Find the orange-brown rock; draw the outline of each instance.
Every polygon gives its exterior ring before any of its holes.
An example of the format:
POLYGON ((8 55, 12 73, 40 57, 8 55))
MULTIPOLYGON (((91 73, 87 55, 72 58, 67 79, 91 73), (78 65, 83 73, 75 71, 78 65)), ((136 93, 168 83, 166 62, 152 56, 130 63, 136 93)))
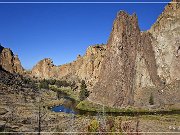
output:
POLYGON ((88 85, 93 85, 98 77, 99 76, 99 72, 101 65, 102 59, 103 59, 106 48, 106 45, 98 45, 94 46, 90 46, 87 50, 85 55, 83 56, 78 56, 77 60, 74 61, 68 64, 66 64, 59 66, 55 66, 52 61, 53 60, 47 59, 41 60, 37 65, 33 67, 32 72, 32 76, 37 77, 42 79, 45 78, 52 78, 61 79, 63 78, 72 80, 77 79, 83 79, 87 81, 88 85))
POLYGON ((18 56, 13 54, 13 53, 9 48, 5 48, 0 45, 0 66, 5 70, 11 73, 16 73, 23 74, 24 70, 18 57, 18 56))
POLYGON ((50 60, 44 60, 38 63, 32 70, 32 75, 41 78, 49 78, 77 80, 78 79, 84 79, 88 85, 88 87, 92 92, 88 99, 97 103, 117 107, 125 107, 129 106, 146 107, 149 105, 149 98, 151 94, 153 94, 156 106, 160 107, 169 106, 175 104, 180 103, 179 99, 180 95, 179 87, 180 83, 180 36, 180 3, 179 5, 180 0, 173 0, 173 3, 169 3, 165 8, 164 12, 159 16, 155 24, 151 28, 149 31, 141 32, 140 31, 136 14, 130 15, 123 11, 119 12, 114 22, 112 31, 107 45, 99 46, 92 46, 88 48, 84 56, 78 56, 77 60, 65 65, 58 66, 54 66, 50 60))
POLYGON ((134 101, 133 97, 134 93, 135 79, 135 71, 136 61, 137 49, 140 43, 141 33, 140 35, 140 30, 138 25, 137 16, 134 14, 131 16, 126 13, 127 12, 121 11, 120 11, 117 16, 114 22, 111 34, 108 43, 108 47, 104 60, 103 60, 98 83, 95 85, 94 90, 90 98, 95 101, 100 101, 100 102, 110 106, 115 106, 117 107, 122 106, 133 105, 134 101), (104 98, 99 98, 102 97, 104 98))
POLYGON ((33 77, 37 77, 43 79, 47 79, 55 77, 57 77, 58 74, 56 74, 56 70, 57 66, 56 68, 55 66, 50 58, 46 58, 42 60, 35 65, 32 70, 31 73, 33 77))

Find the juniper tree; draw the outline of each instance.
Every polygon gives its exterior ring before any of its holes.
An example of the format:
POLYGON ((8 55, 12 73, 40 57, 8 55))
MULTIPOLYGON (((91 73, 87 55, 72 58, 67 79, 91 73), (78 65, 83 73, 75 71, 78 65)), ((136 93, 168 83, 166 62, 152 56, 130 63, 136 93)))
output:
POLYGON ((88 92, 87 87, 84 80, 82 80, 81 85, 81 87, 79 95, 79 99, 82 101, 86 99, 89 95, 89 90, 88 92))
POLYGON ((152 92, 150 96, 149 103, 150 105, 154 105, 154 98, 152 92))

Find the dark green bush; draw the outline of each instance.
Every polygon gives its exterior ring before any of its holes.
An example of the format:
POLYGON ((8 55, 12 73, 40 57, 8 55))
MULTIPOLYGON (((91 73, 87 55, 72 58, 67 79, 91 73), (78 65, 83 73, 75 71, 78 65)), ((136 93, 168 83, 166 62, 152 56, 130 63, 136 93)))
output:
POLYGON ((48 81, 44 79, 45 80, 40 81, 40 83, 39 87, 45 89, 49 89, 49 85, 48 81))
POLYGON ((81 85, 81 87, 79 95, 79 99, 82 101, 86 99, 89 95, 89 90, 88 92, 87 87, 84 80, 82 80, 81 85))
POLYGON ((68 81, 62 80, 56 80, 55 85, 58 87, 66 87, 70 86, 70 83, 66 82, 68 81))
POLYGON ((55 85, 56 81, 55 79, 51 79, 47 80, 48 82, 48 84, 53 85, 55 85))
POLYGON ((152 105, 154 105, 154 98, 152 92, 149 99, 149 104, 152 105))

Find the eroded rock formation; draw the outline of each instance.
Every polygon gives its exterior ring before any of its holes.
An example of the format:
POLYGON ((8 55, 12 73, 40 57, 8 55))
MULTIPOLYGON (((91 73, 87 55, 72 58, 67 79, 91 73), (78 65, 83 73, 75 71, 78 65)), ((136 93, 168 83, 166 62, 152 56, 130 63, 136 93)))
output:
POLYGON ((46 58, 44 59, 39 62, 33 67, 32 72, 31 74, 35 77, 37 77, 42 79, 46 79, 54 77, 57 77, 56 70, 56 69, 55 65, 54 65, 52 60, 50 58, 46 58))
MULTIPOLYGON (((98 82, 93 88, 93 92, 90 97, 90 100, 102 104, 118 107, 126 107, 130 105, 137 106, 141 107, 145 105, 146 107, 149 103, 149 97, 152 92, 156 102, 159 106, 163 106, 175 104, 180 102, 179 98, 180 94, 179 88, 177 84, 179 84, 178 80, 180 80, 179 73, 180 75, 180 66, 179 55, 180 49, 179 45, 180 19, 180 12, 179 3, 171 3, 166 6, 164 11, 159 17, 156 23, 152 27, 149 31, 140 33, 137 23, 137 19, 134 15, 130 16, 123 12, 119 13, 113 25, 112 33, 108 42, 108 48, 104 59, 102 65, 98 82)), ((175 0, 177 1, 172 2, 179 2, 179 0, 175 0)))
POLYGON ((0 66, 5 70, 10 72, 11 73, 17 73, 22 74, 24 70, 19 59, 17 55, 14 55, 12 51, 8 48, 5 48, 0 45, 0 66))
MULTIPOLYGON (((157 104, 171 104, 180 102, 177 97, 179 96, 178 87, 174 87, 174 92, 170 92, 170 90, 165 87, 167 86, 171 87, 171 84, 176 84, 176 81, 180 80, 180 43, 180 12, 179 3, 169 3, 165 8, 164 12, 158 17, 157 22, 153 25, 151 29, 145 32, 140 32, 137 16, 134 13, 132 16, 123 11, 119 12, 114 22, 113 27, 107 46, 93 46, 88 48, 86 53, 83 57, 79 56, 75 62, 59 66, 54 66, 51 61, 44 60, 38 63, 32 70, 32 75, 37 77, 46 78, 84 79, 87 83, 92 93, 89 98, 89 100, 102 104, 118 107, 134 106, 140 106, 149 105, 148 100, 151 93, 153 93, 157 104), (174 101, 169 100, 174 94, 176 92, 174 101)), ((173 2, 179 2, 179 0, 173 0, 173 2)))
POLYGON ((117 17, 114 22, 111 35, 107 45, 108 47, 105 57, 102 63, 101 73, 100 74, 98 83, 95 85, 93 93, 90 97, 94 100, 99 100, 99 99, 104 103, 111 106, 132 105, 133 105, 133 91, 135 84, 134 82, 135 78, 135 72, 137 49, 140 43, 140 31, 136 15, 134 14, 131 16, 126 13, 127 12, 121 11, 120 11, 117 16, 117 17), (100 99, 99 97, 104 97, 100 99), (102 92, 105 91, 107 92, 102 92))
MULTIPOLYGON (((177 105, 180 101, 180 57, 180 4, 175 2, 180 2, 180 0, 173 0, 173 3, 169 3, 165 8, 164 12, 160 15, 155 23, 150 30, 141 33, 140 31, 136 14, 130 15, 123 11, 119 12, 113 24, 113 27, 107 45, 100 45, 90 46, 87 50, 85 56, 78 56, 76 60, 70 63, 58 66, 54 65, 51 59, 47 59, 42 60, 35 66, 33 68, 30 74, 33 77, 41 79, 45 78, 46 79, 52 78, 59 79, 74 80, 72 81, 81 80, 85 80, 91 93, 88 99, 97 103, 115 107, 126 107, 128 106, 145 107, 149 105, 149 99, 150 95, 154 96, 155 105, 162 107, 173 105, 177 105)), ((21 73, 23 70, 18 57, 14 56, 11 50, 0 46, 0 65, 6 70, 10 72, 16 72, 21 73)))
MULTIPOLYGON (((173 81, 178 80, 180 79, 180 36, 179 38, 180 32, 180 3, 169 3, 165 8, 164 12, 158 17, 157 22, 153 25, 149 31, 152 35, 154 39, 152 42, 153 46, 153 48, 155 51, 155 58, 157 63, 158 69, 157 71, 161 78, 164 78, 166 81, 166 83, 169 83, 173 81)), ((180 2, 179 0, 173 0, 173 2, 180 2)))
POLYGON ((74 80, 81 79, 79 80, 85 79, 89 86, 93 85, 96 81, 99 75, 99 71, 101 67, 101 63, 104 56, 104 54, 106 50, 106 45, 94 45, 96 46, 92 46, 88 47, 88 48, 85 55, 83 56, 78 56, 76 61, 74 61, 68 64, 66 64, 59 66, 55 66, 52 61, 51 59, 45 59, 39 62, 38 63, 37 65, 33 67, 32 72, 32 76, 37 77, 42 79, 44 78, 48 79, 46 78, 67 79, 74 80))

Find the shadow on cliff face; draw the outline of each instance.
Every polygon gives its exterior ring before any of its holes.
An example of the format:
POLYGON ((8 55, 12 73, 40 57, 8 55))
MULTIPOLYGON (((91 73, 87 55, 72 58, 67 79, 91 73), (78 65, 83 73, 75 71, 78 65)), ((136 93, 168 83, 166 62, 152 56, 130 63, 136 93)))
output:
POLYGON ((2 47, 0 43, 0 54, 4 48, 3 45, 2 47))
POLYGON ((120 11, 117 16, 114 22, 113 27, 108 43, 108 49, 107 49, 105 57, 102 63, 102 67, 100 71, 99 80, 97 84, 95 85, 94 90, 90 98, 94 100, 96 102, 100 102, 107 105, 117 107, 125 106, 129 105, 133 105, 133 92, 134 84, 135 68, 135 63, 137 51, 137 48, 139 44, 140 40, 140 30, 138 24, 137 16, 134 13, 132 16, 123 11, 120 11))
POLYGON ((155 56, 155 55, 152 45, 152 41, 153 37, 152 37, 151 33, 147 32, 143 32, 141 36, 141 44, 140 49, 142 52, 143 56, 145 60, 145 63, 149 73, 150 77, 150 78, 155 86, 159 87, 163 87, 164 83, 165 84, 161 79, 158 74, 157 71, 158 68, 157 67, 155 56))

